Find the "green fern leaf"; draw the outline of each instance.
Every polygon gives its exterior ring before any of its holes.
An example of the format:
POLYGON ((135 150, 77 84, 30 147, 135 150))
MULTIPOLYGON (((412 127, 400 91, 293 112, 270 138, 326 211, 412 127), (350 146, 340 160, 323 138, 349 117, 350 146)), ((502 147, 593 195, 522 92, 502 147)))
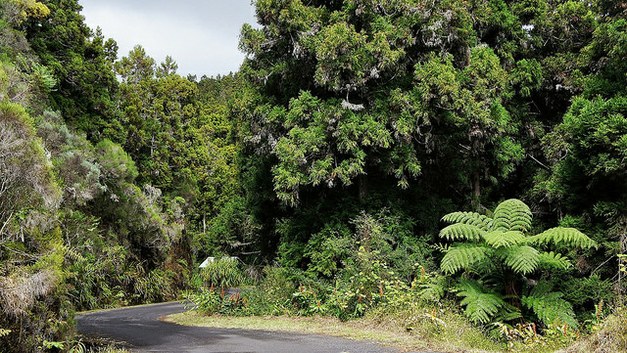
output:
POLYGON ((529 296, 523 296, 522 301, 523 305, 532 310, 536 315, 540 321, 547 325, 554 324, 558 325, 565 324, 576 328, 578 324, 571 304, 562 298, 562 293, 558 292, 551 292, 549 293, 535 293, 529 296))
POLYGON ((442 276, 440 276, 431 279, 426 282, 419 285, 419 295, 421 299, 432 302, 437 302, 443 298, 445 294, 445 289, 447 288, 446 277, 442 276))
POLYGON ((517 231, 510 231, 506 232, 496 231, 486 233, 483 237, 487 244, 497 249, 502 247, 507 248, 525 243, 527 239, 521 232, 517 231))
POLYGON ((546 268, 565 269, 569 269, 572 265, 569 259, 565 257, 558 253, 550 252, 542 252, 539 257, 539 266, 546 268))
POLYGON ((487 231, 491 228, 493 220, 489 217, 480 214, 475 212, 454 212, 446 215, 442 217, 442 221, 449 223, 461 223, 475 226, 485 231, 487 231))
POLYGON ((500 295, 491 291, 487 290, 475 281, 467 280, 460 280, 459 284, 456 287, 458 291, 457 296, 462 297, 461 305, 465 307, 465 314, 469 319, 475 323, 480 323, 484 324, 490 322, 493 317, 500 313, 499 312, 508 307, 508 305, 500 295))
POLYGON ((485 236, 486 232, 480 228, 474 225, 461 223, 457 223, 446 227, 442 229, 439 235, 440 237, 451 241, 462 240, 469 240, 476 241, 480 239, 485 236))
POLYGON ((532 213, 528 206, 522 201, 515 199, 510 199, 500 203, 495 210, 493 220, 492 229, 494 230, 527 232, 531 229, 532 213))
POLYGON ((505 253, 505 264, 518 273, 525 275, 531 273, 537 269, 540 259, 540 255, 537 250, 529 246, 516 246, 507 249, 505 253))
POLYGON ((450 247, 444 256, 441 262, 441 269, 448 274, 452 274, 462 269, 468 269, 473 265, 488 258, 490 249, 484 246, 477 246, 459 245, 450 247))
POLYGON ((511 321, 519 319, 523 317, 522 312, 517 308, 510 304, 508 304, 507 309, 509 310, 504 310, 494 317, 493 321, 500 322, 504 322, 511 321))
POLYGON ((548 245, 546 244, 564 245, 578 247, 584 249, 592 248, 597 246, 597 243, 575 228, 556 227, 545 231, 542 233, 528 238, 528 242, 531 244, 548 245))

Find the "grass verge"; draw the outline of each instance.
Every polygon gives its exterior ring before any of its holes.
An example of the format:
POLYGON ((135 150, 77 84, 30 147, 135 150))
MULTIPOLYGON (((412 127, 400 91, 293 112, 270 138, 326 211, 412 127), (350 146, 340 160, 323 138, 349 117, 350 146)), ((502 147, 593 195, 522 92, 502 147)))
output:
POLYGON ((619 308, 616 312, 605 319, 603 323, 598 326, 596 332, 580 340, 569 347, 558 352, 561 353, 610 353, 627 352, 627 308, 619 308))
POLYGON ((371 341, 409 351, 470 352, 500 352, 502 347, 488 340, 479 332, 469 332, 464 329, 446 338, 442 337, 425 337, 414 332, 391 329, 387 329, 382 325, 367 319, 344 322, 330 317, 288 317, 284 316, 258 317, 204 316, 195 312, 191 311, 186 313, 171 315, 163 319, 165 321, 188 326, 247 329, 329 335, 351 339, 371 341), (473 339, 478 345, 469 348, 468 340, 473 339))
POLYGON ((73 344, 73 347, 68 351, 71 352, 99 353, 132 353, 123 346, 122 342, 117 342, 109 339, 103 338, 83 336, 79 336, 77 341, 73 344))
MULTIPOLYGON (((402 313, 382 313, 375 310, 364 318, 345 322, 330 317, 252 316, 226 316, 216 315, 208 316, 192 311, 165 317, 164 321, 187 326, 244 329, 326 335, 358 340, 370 341, 397 348, 403 351, 423 351, 461 353, 509 352, 532 353, 544 353, 555 352, 571 342, 564 340, 538 339, 533 341, 516 342, 509 346, 504 343, 498 343, 488 338, 482 331, 470 324, 458 314, 444 310, 438 313, 428 312, 413 312, 412 316, 402 315, 402 313)), ((574 353, 584 352, 584 350, 563 350, 562 352, 574 353)))

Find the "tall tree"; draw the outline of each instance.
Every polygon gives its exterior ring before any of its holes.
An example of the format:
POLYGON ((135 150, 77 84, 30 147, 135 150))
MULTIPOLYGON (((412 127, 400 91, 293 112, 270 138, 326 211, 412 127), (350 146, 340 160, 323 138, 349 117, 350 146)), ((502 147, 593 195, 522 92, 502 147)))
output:
POLYGON ((115 136, 117 140, 123 137, 118 136, 121 126, 116 124, 116 97, 118 83, 112 68, 117 56, 117 43, 110 39, 106 40, 99 29, 93 31, 86 25, 80 12, 82 7, 77 0, 47 0, 40 2, 49 8, 50 14, 45 21, 40 21, 36 18, 29 19, 24 25, 30 45, 45 66, 50 68, 59 82, 57 89, 50 94, 52 108, 59 110, 70 125, 87 133, 92 140, 97 141, 107 136, 115 136))
MULTIPOLYGON (((627 252, 627 206, 625 202, 627 190, 627 163, 627 91, 624 84, 626 78, 627 64, 624 59, 627 54, 627 20, 619 15, 615 17, 610 15, 613 11, 607 8, 605 13, 587 45, 578 53, 577 60, 581 66, 580 77, 581 94, 575 97, 559 125, 543 139, 543 146, 551 167, 549 171, 539 171, 537 178, 539 182, 535 190, 537 195, 544 197, 561 215, 568 216, 592 230, 596 230, 596 237, 603 241, 612 254, 627 252)), ((586 266, 595 266, 585 261, 586 266)))

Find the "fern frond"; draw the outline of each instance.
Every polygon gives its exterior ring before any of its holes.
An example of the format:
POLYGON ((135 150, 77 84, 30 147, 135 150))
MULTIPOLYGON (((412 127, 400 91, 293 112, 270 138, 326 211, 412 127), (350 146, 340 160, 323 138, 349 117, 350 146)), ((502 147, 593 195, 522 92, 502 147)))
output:
POLYGON ((539 267, 562 269, 566 269, 571 268, 572 264, 568 258, 561 255, 562 254, 551 252, 544 252, 540 253, 539 260, 539 267))
POLYGON ((490 249, 484 246, 477 246, 459 245, 450 247, 444 256, 441 262, 441 269, 448 274, 452 274, 462 269, 468 269, 474 264, 484 260, 488 258, 490 249))
POLYGON ((552 243, 556 245, 563 245, 579 247, 579 248, 586 249, 597 247, 597 243, 575 228, 556 227, 547 230, 537 235, 528 238, 528 243, 535 244, 544 245, 552 243))
POLYGON ((526 246, 517 246, 506 249, 504 263, 516 272, 525 275, 531 273, 537 269, 540 259, 540 255, 538 251, 532 247, 524 245, 526 246))
POLYGON ((519 309, 514 306, 510 304, 507 304, 506 310, 504 310, 494 317, 493 321, 506 322, 515 320, 519 319, 523 317, 522 313, 519 309))
POLYGON ((432 249, 439 252, 444 253, 448 252, 449 248, 450 248, 450 244, 436 243, 431 246, 432 249))
POLYGON ((480 239, 485 236, 486 232, 480 228, 474 225, 461 223, 456 223, 446 227, 440 231, 439 236, 446 239, 450 241, 463 240, 469 240, 476 241, 480 239))
POLYGON ((491 228, 493 220, 489 217, 480 214, 475 212, 454 212, 446 215, 442 217, 442 221, 449 223, 459 223, 471 225, 475 226, 485 231, 487 231, 491 228))
POLYGON ((534 312, 540 321, 547 325, 554 324, 567 324, 572 327, 577 327, 578 325, 572 306, 569 302, 562 298, 562 293, 558 292, 549 292, 551 293, 535 294, 522 297, 522 303, 534 312))
POLYGON ((515 199, 510 199, 500 203, 495 210, 493 217, 494 221, 492 225, 492 230, 513 231, 527 232, 531 229, 532 213, 528 206, 522 201, 515 199))
POLYGON ((475 323, 487 323, 503 309, 507 307, 507 304, 500 295, 491 291, 487 290, 475 281, 465 280, 460 280, 459 284, 456 287, 458 291, 457 296, 462 297, 461 305, 465 306, 465 313, 468 318, 475 323))
POLYGON ((486 233, 483 237, 487 244, 495 248, 499 248, 503 247, 507 248, 525 243, 527 239, 521 232, 517 231, 510 231, 506 232, 496 231, 486 233))
POLYGON ((432 302, 437 302, 444 297, 446 288, 446 277, 442 276, 440 276, 431 279, 426 282, 419 285, 419 295, 421 299, 432 302))

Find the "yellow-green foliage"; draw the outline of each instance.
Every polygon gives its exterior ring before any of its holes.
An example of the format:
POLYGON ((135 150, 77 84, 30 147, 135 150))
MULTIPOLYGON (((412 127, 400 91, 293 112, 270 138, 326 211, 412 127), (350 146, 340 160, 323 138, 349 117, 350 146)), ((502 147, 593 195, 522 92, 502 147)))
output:
POLYGON ((403 303, 405 304, 396 306, 384 305, 369 312, 360 323, 367 327, 373 326, 384 331, 390 331, 399 333, 405 331, 409 337, 402 339, 403 344, 405 349, 418 350, 431 350, 456 352, 461 351, 475 352, 502 351, 503 347, 499 344, 491 340, 479 329, 471 325, 465 317, 451 308, 452 303, 435 306, 424 305, 418 301, 403 303))
POLYGON ((49 207, 53 207, 59 202, 60 192, 55 182, 50 163, 46 156, 40 139, 36 137, 33 120, 22 105, 5 101, 0 101, 0 147, 4 181, 3 179, 2 197, 13 202, 6 202, 1 205, 0 212, 13 212, 26 205, 32 209, 43 204, 49 207))
POLYGON ((9 79, 9 77, 7 73, 5 67, 9 64, 0 61, 0 100, 2 100, 5 98, 8 87, 9 79))
POLYGON ((50 15, 50 9, 44 4, 40 2, 33 0, 12 0, 12 2, 16 4, 20 10, 20 14, 22 21, 30 17, 38 19, 42 19, 50 15))

